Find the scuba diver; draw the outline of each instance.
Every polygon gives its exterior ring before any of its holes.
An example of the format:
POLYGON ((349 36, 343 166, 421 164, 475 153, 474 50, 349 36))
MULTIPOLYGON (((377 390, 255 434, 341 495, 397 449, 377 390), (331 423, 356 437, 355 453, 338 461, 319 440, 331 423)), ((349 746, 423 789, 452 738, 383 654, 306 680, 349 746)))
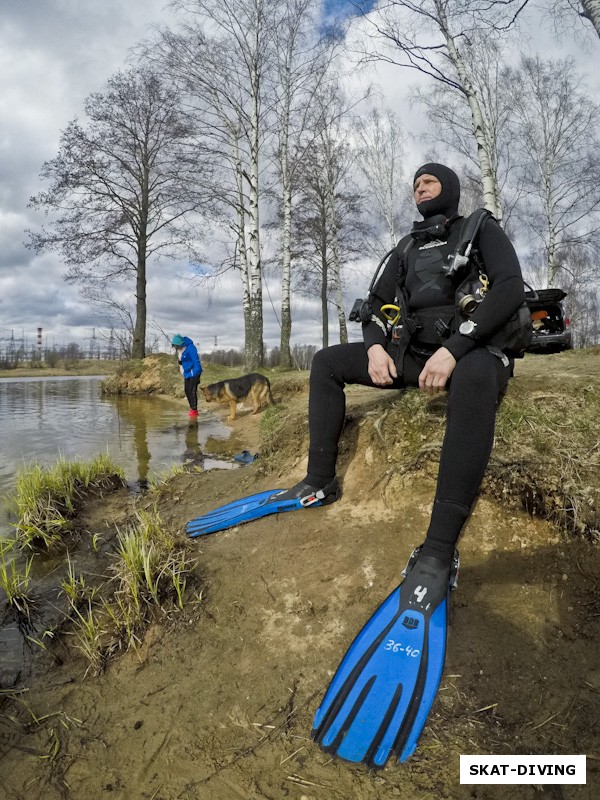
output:
POLYGON ((261 493, 225 506, 188 523, 188 534, 198 536, 277 512, 330 504, 341 496, 336 471, 338 444, 345 418, 345 384, 355 384, 395 390, 417 387, 432 396, 447 390, 447 418, 432 512, 423 544, 414 551, 404 572, 404 580, 369 620, 346 654, 315 716, 312 737, 327 752, 353 762, 381 768, 393 752, 402 762, 413 753, 439 684, 444 660, 449 589, 455 585, 458 560, 456 545, 477 495, 493 446, 496 413, 512 373, 513 364, 530 335, 531 321, 525 302, 523 277, 515 250, 497 221, 483 209, 466 219, 459 215, 460 183, 455 171, 439 163, 426 163, 417 170, 412 183, 416 206, 422 217, 379 266, 367 299, 354 310, 362 323, 364 341, 322 348, 314 357, 310 373, 309 422, 310 438, 306 478, 290 489, 261 493))
POLYGON ((201 363, 196 347, 193 342, 189 337, 176 334, 171 340, 171 345, 175 350, 180 370, 184 378, 184 391, 190 407, 188 414, 190 418, 198 418, 198 387, 203 369, 201 363))

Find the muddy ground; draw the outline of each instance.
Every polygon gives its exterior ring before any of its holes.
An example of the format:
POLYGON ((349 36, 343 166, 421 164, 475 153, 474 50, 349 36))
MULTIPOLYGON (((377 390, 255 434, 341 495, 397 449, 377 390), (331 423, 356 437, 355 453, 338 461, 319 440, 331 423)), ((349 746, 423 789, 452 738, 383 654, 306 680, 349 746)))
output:
MULTIPOLYGON (((341 468, 345 496, 330 507, 274 516, 192 542, 199 578, 185 611, 155 622, 140 647, 113 661, 103 675, 83 677, 86 664, 71 655, 61 665, 45 660, 43 676, 29 685, 25 701, 37 716, 55 715, 29 735, 0 727, 0 794, 10 799, 130 800, 362 800, 446 798, 488 800, 596 800, 600 793, 600 551, 597 545, 484 492, 462 537, 459 587, 453 595, 446 666, 439 693, 415 755, 404 766, 393 763, 378 773, 332 760, 311 743, 309 733, 314 712, 340 658, 364 622, 399 581, 400 572, 413 547, 422 540, 434 492, 436 465, 428 461, 400 475, 393 483, 380 480, 386 469, 363 435, 369 425, 381 418, 382 393, 356 388, 349 392, 348 416, 354 420, 354 437, 345 444, 341 468), (459 782, 459 754, 587 754, 587 786, 461 786, 459 782)), ((182 530, 185 522, 219 504, 262 489, 286 487, 304 476, 304 439, 277 458, 234 471, 180 475, 158 493, 158 507, 165 524, 182 530)), ((85 524, 90 531, 107 530, 131 513, 134 500, 123 492, 87 508, 85 524)), ((570 380, 571 361, 550 356, 527 358, 517 368, 517 381, 570 380)), ((234 448, 259 449, 259 418, 242 413, 234 423, 234 448)), ((300 392, 285 399, 285 413, 302 429, 307 395, 300 392)))

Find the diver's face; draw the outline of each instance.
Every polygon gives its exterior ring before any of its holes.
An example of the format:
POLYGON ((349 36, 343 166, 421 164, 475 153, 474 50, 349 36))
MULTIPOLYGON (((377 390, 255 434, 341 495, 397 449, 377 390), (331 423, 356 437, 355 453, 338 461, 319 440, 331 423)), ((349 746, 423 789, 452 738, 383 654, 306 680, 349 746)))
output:
POLYGON ((441 182, 434 176, 426 173, 419 176, 413 186, 415 203, 418 205, 423 202, 433 199, 440 195, 442 188, 441 182))

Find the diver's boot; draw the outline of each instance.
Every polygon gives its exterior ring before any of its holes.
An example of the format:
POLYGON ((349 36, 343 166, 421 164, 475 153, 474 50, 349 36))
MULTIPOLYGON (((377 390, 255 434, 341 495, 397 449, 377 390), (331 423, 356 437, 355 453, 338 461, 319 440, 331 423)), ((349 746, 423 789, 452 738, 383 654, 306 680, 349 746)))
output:
POLYGON ((328 505, 340 499, 342 492, 338 479, 335 476, 328 484, 323 487, 316 487, 309 484, 304 480, 298 483, 289 489, 281 493, 277 494, 277 500, 299 499, 302 506, 310 506, 317 502, 321 505, 328 505))

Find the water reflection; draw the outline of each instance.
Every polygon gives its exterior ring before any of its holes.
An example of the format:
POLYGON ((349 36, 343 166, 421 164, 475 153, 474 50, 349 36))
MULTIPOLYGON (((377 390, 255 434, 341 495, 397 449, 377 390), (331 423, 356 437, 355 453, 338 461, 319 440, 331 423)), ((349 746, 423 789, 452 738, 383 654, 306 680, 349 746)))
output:
POLYGON ((185 436, 185 450, 182 457, 183 464, 197 465, 201 466, 204 455, 201 450, 198 435, 199 433, 198 418, 189 420, 185 436))
MULTIPOLYGON (((0 498, 13 491, 18 469, 33 462, 50 467, 61 456, 70 459, 88 460, 100 453, 108 451, 113 460, 124 469, 127 480, 132 489, 139 491, 147 487, 149 480, 176 464, 189 463, 206 468, 231 466, 229 459, 219 459, 219 454, 226 450, 230 429, 211 413, 202 410, 197 420, 188 422, 187 407, 162 398, 152 397, 101 395, 99 378, 66 378, 0 379, 0 441, 3 457, 0 463, 0 498)), ((9 524, 6 508, 0 501, 0 533, 5 532, 9 524)))
MULTIPOLYGON (((18 468, 34 463, 50 467, 61 457, 86 461, 107 450, 113 461, 124 469, 129 486, 136 491, 144 491, 151 479, 174 465, 183 463, 205 468, 237 466, 231 458, 219 457, 219 453, 227 452, 230 430, 218 418, 203 409, 196 420, 188 420, 187 407, 162 398, 101 395, 100 378, 68 378, 0 379, 0 445, 2 453, 0 464, 0 535, 11 535, 12 526, 6 505, 6 495, 13 492, 18 468)), ((13 685, 28 669, 30 652, 36 647, 23 633, 16 622, 0 615, 0 685, 13 685)), ((52 588, 52 598, 56 595, 56 577, 64 566, 64 552, 36 557, 32 574, 36 595, 43 596, 46 587, 52 588)), ((55 622, 39 617, 37 639, 46 625, 51 628, 55 622)), ((58 614, 54 600, 48 607, 51 613, 58 614)))

